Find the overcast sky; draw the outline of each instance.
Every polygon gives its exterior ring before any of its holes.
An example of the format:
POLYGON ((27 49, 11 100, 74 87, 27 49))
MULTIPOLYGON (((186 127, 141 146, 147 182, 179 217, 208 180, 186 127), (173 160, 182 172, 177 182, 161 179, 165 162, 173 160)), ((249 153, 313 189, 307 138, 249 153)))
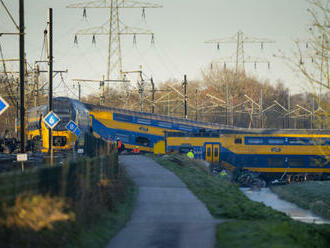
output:
MULTIPOLYGON (((280 78, 292 92, 298 92, 305 88, 294 72, 287 67, 285 61, 271 56, 277 53, 279 49, 290 55, 294 46, 293 41, 297 39, 306 39, 310 17, 305 10, 309 7, 305 0, 206 0, 202 1, 188 0, 164 0, 150 2, 161 3, 164 8, 156 9, 146 9, 146 21, 142 20, 142 9, 126 9, 120 10, 121 21, 130 26, 135 26, 150 29, 155 33, 155 45, 151 46, 150 37, 137 37, 137 42, 134 47, 132 37, 122 37, 123 70, 135 70, 141 64, 145 75, 153 76, 156 82, 160 82, 170 78, 182 80, 185 73, 190 80, 201 78, 201 69, 208 67, 211 61, 224 58, 235 54, 235 44, 228 44, 220 45, 220 51, 215 44, 205 44, 207 40, 230 37, 241 31, 248 37, 264 38, 275 40, 275 44, 265 44, 262 51, 259 44, 248 44, 244 47, 246 56, 257 57, 270 60, 272 65, 269 71, 267 65, 259 64, 255 70, 253 64, 246 65, 246 72, 262 80, 268 79, 273 84, 280 78)), ((74 33, 80 29, 102 25, 108 18, 108 11, 103 9, 88 9, 86 21, 82 16, 83 10, 65 8, 68 4, 82 2, 70 0, 25 0, 26 40, 26 51, 28 60, 30 64, 40 59, 43 40, 43 31, 46 26, 47 8, 53 8, 54 14, 54 45, 55 69, 66 69, 70 70, 64 77, 67 88, 60 86, 60 78, 56 77, 56 95, 74 96, 77 90, 72 88, 72 78, 100 79, 106 72, 107 54, 107 46, 106 37, 96 37, 96 46, 92 45, 92 37, 80 37, 78 46, 73 45, 74 33)), ((0 40, 5 58, 18 58, 18 46, 17 37, 2 36, 0 40)), ((0 32, 12 32, 16 30, 0 5, 0 32)), ((18 0, 4 0, 4 2, 17 21, 18 0)), ((87 94, 93 89, 98 89, 97 85, 89 84, 83 87, 83 94, 87 94)), ((228 61, 227 67, 234 67, 228 61)), ((11 67, 16 67, 14 62, 11 67)))

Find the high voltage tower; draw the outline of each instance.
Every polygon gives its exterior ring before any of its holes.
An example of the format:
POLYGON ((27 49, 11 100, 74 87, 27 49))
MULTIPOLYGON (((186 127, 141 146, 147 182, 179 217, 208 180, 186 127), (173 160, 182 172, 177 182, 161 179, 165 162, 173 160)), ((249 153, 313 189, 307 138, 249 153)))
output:
POLYGON ((254 63, 255 68, 257 63, 267 63, 269 68, 271 63, 267 60, 259 58, 254 58, 250 57, 246 58, 245 55, 244 45, 247 43, 260 43, 260 48, 264 50, 264 44, 267 43, 275 43, 275 41, 268 39, 253 38, 245 36, 243 32, 239 31, 237 34, 231 37, 227 38, 223 38, 206 41, 204 42, 207 43, 213 43, 217 44, 217 49, 220 50, 220 44, 228 43, 235 44, 236 44, 236 50, 235 59, 230 58, 226 61, 227 60, 222 59, 224 63, 224 67, 226 67, 226 62, 233 63, 235 63, 235 72, 237 73, 240 71, 245 72, 245 64, 248 63, 254 63))
POLYGON ((108 51, 106 79, 108 81, 111 79, 122 81, 123 77, 122 72, 122 65, 121 46, 120 35, 132 35, 135 43, 137 35, 151 35, 151 42, 154 43, 154 33, 149 30, 135 27, 129 27, 121 22, 119 9, 124 8, 138 8, 142 9, 142 16, 145 17, 145 8, 161 8, 162 6, 158 4, 128 0, 98 0, 84 3, 80 3, 68 5, 67 8, 79 8, 83 9, 83 16, 86 17, 86 8, 97 8, 101 9, 105 8, 109 8, 109 19, 102 26, 84 29, 80 30, 75 33, 75 43, 77 43, 77 37, 81 35, 92 35, 92 42, 95 42, 95 36, 100 35, 104 35, 108 36, 108 51))

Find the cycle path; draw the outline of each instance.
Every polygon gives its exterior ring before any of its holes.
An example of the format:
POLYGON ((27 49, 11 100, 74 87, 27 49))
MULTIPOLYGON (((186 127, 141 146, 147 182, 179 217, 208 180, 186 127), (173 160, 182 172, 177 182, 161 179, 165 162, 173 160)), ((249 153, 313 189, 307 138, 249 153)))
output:
POLYGON ((128 247, 141 248, 163 248, 167 247, 176 248, 203 248, 214 247, 215 243, 215 232, 216 222, 205 207, 176 175, 164 168, 150 158, 139 155, 122 155, 119 160, 121 165, 125 167, 129 175, 135 182, 139 190, 136 206, 131 219, 118 235, 113 238, 106 248, 124 248, 128 247))

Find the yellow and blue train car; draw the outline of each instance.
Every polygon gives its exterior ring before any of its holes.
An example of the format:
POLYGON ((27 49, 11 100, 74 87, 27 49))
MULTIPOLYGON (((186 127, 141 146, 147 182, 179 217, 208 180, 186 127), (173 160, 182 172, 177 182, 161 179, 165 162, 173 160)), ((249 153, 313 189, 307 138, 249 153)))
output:
MULTIPOLYGON (((53 99, 53 112, 59 116, 60 120, 59 124, 52 129, 53 143, 53 147, 54 151, 61 151, 70 150, 75 147, 83 146, 84 140, 84 133, 90 131, 90 125, 89 112, 81 102, 70 98, 62 97, 57 97, 53 99), (78 125, 82 135, 77 136, 66 129, 66 125, 71 120, 75 121, 78 125)), ((49 148, 49 130, 43 121, 43 119, 48 113, 48 105, 42 105, 29 109, 27 113, 27 140, 29 144, 37 144, 38 148, 43 152, 48 152, 49 148)))
POLYGON ((298 174, 313 175, 330 174, 330 137, 329 130, 262 130, 224 129, 218 131, 191 133, 176 133, 170 132, 166 134, 165 144, 167 152, 193 149, 195 154, 196 158, 204 159, 217 165, 224 166, 231 169, 238 168, 242 168, 268 175, 298 174))
POLYGON ((188 120, 184 119, 153 114, 107 107, 88 104, 84 104, 89 111, 91 119, 91 127, 94 135, 106 139, 114 140, 118 137, 125 145, 126 149, 134 149, 137 145, 141 151, 160 153, 165 153, 165 147, 164 142, 165 138, 164 133, 166 131, 179 132, 196 132, 200 129, 216 130, 225 126, 222 125, 188 120))

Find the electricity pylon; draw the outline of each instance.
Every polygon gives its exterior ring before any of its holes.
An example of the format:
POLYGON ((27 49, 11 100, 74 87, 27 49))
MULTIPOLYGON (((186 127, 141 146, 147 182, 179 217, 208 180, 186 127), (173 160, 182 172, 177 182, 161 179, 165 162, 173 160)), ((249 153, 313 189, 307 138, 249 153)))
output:
POLYGON ((236 51, 235 58, 233 61, 232 58, 228 61, 226 62, 234 62, 235 64, 235 72, 237 73, 240 71, 245 72, 245 63, 254 63, 256 68, 256 63, 268 63, 268 67, 270 66, 269 61, 258 58, 254 58, 250 57, 245 58, 245 54, 244 47, 245 43, 260 43, 261 50, 262 48, 263 50, 265 42, 266 43, 274 43, 275 41, 268 39, 253 38, 245 36, 243 32, 239 31, 237 34, 231 37, 227 38, 223 38, 206 41, 204 42, 207 43, 213 43, 217 44, 217 48, 219 51, 220 47, 220 44, 225 43, 232 43, 236 44, 236 51))
MULTIPOLYGON (((67 8, 83 8, 83 14, 86 18, 86 8, 109 8, 109 20, 101 26, 80 30, 75 33, 75 42, 77 42, 77 37, 80 35, 93 35, 93 42, 95 42, 95 35, 108 35, 108 51, 106 79, 107 80, 113 79, 118 80, 123 80, 122 69, 122 63, 121 48, 120 35, 132 35, 134 36, 133 40, 136 41, 136 35, 151 35, 152 41, 150 42, 154 42, 154 33, 149 30, 141 29, 143 28, 130 27, 122 23, 120 19, 120 14, 119 9, 124 8, 141 8, 143 12, 141 13, 144 18, 146 8, 159 8, 163 6, 156 4, 136 1, 130 0, 98 0, 90 2, 73 4, 67 6, 67 8)), ((125 89, 127 86, 125 84, 125 89)))

